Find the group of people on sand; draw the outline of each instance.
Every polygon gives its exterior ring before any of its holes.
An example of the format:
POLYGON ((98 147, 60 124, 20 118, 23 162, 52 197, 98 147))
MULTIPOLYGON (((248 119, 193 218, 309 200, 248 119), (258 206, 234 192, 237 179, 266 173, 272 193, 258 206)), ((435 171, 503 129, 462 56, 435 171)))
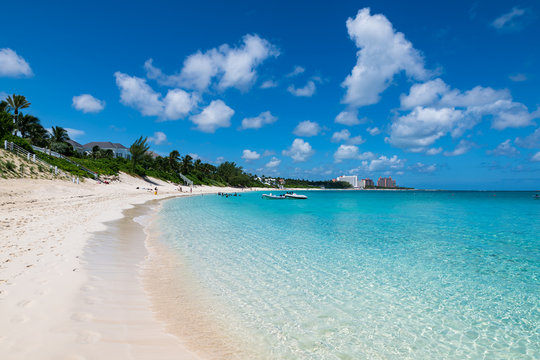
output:
MULTIPOLYGON (((182 186, 178 186, 178 191, 180 192, 184 192, 183 189, 183 187, 182 186)), ((185 191, 191 193, 193 192, 193 188, 191 187, 189 187, 189 191, 185 191)))
POLYGON ((237 192, 233 193, 226 193, 218 192, 217 195, 220 196, 226 197, 226 198, 234 196, 240 196, 242 195, 235 193, 237 192))
POLYGON ((150 192, 154 192, 154 195, 157 195, 158 193, 158 189, 156 186, 154 189, 150 188, 140 187, 136 187, 136 189, 140 189, 149 191, 150 192))

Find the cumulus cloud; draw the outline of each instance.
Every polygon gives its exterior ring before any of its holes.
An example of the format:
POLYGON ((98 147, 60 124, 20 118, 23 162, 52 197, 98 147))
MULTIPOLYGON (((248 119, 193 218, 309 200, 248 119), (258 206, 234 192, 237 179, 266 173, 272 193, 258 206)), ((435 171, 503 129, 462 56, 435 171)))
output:
POLYGON ((271 124, 277 121, 277 117, 273 116, 270 112, 271 111, 265 111, 260 114, 256 117, 252 118, 244 118, 242 121, 241 129, 243 130, 248 129, 258 129, 264 126, 265 125, 271 124))
POLYGON ((275 157, 272 157, 272 158, 266 165, 267 168, 274 168, 280 165, 281 162, 282 161, 275 157))
POLYGON ((72 106, 76 109, 85 113, 97 113, 101 111, 105 108, 105 102, 98 99, 89 94, 84 94, 77 96, 72 97, 72 106))
POLYGON ((239 46, 233 47, 227 44, 222 45, 204 52, 198 51, 185 59, 182 70, 178 74, 166 75, 159 69, 154 66, 151 58, 144 64, 148 77, 157 80, 163 85, 176 86, 203 91, 209 87, 215 78, 218 88, 222 90, 233 87, 242 90, 246 90, 255 82, 257 75, 257 67, 268 58, 279 56, 279 50, 272 44, 256 35, 247 34, 242 38, 242 42, 239 46))
POLYGON ((316 86, 314 82, 315 81, 309 80, 305 86, 300 88, 296 88, 294 85, 290 85, 287 89, 290 93, 296 96, 303 97, 309 97, 313 96, 316 90, 316 86))
POLYGON ((377 127, 368 127, 367 129, 368 133, 372 136, 375 136, 381 133, 381 130, 377 127))
POLYGON ((380 172, 389 173, 393 171, 397 171, 396 173, 400 174, 399 170, 404 168, 406 160, 399 159, 397 155, 390 157, 382 156, 377 157, 372 156, 371 160, 363 160, 360 167, 350 170, 350 173, 367 172, 373 173, 374 172, 380 172))
POLYGON ((417 163, 409 167, 410 170, 415 171, 421 173, 432 173, 436 171, 438 169, 437 168, 436 164, 427 165, 420 162, 417 162, 417 163))
POLYGON ((475 143, 465 140, 461 140, 452 152, 448 151, 444 152, 445 157, 446 156, 457 156, 462 155, 466 153, 474 147, 477 145, 475 143))
POLYGON ((64 129, 68 132, 68 136, 72 139, 76 139, 84 135, 86 133, 82 130, 70 128, 66 128, 64 129))
POLYGON ((197 125, 197 129, 202 132, 213 133, 220 127, 230 127, 230 120, 234 113, 234 110, 229 107, 221 100, 214 100, 200 113, 196 115, 191 116, 190 119, 193 123, 197 125))
POLYGON ((263 82, 260 87, 261 89, 274 88, 278 86, 278 82, 277 82, 273 80, 267 80, 263 82))
POLYGON ((295 66, 294 70, 286 75, 286 77, 293 77, 297 75, 301 74, 305 72, 305 68, 304 68, 301 66, 295 66))
POLYGON ((426 150, 426 154, 429 155, 435 155, 441 153, 443 149, 441 148, 443 147, 440 147, 436 148, 431 148, 426 150))
POLYGON ((517 73, 509 76, 509 79, 514 82, 523 82, 527 80, 527 76, 526 75, 521 73, 517 73))
POLYGON ((293 133, 294 134, 298 136, 308 137, 315 136, 321 131, 321 127, 318 123, 307 120, 306 121, 300 122, 294 130, 293 133))
POLYGON ((524 138, 519 137, 515 139, 515 144, 521 147, 526 148, 540 148, 540 127, 539 127, 531 134, 524 138))
POLYGON ((181 89, 170 89, 164 99, 161 94, 153 90, 144 79, 128 75, 117 71, 114 75, 116 79, 116 83, 120 91, 120 99, 121 103, 140 111, 143 116, 157 116, 162 120, 175 120, 183 118, 196 108, 200 99, 198 95, 193 93, 188 93, 181 89))
POLYGON ((342 130, 338 132, 335 132, 332 136, 331 141, 334 142, 346 142, 349 144, 355 144, 357 145, 362 143, 366 141, 360 136, 351 137, 351 134, 349 130, 345 129, 342 130))
POLYGON ((531 161, 536 162, 540 162, 540 152, 538 152, 531 157, 531 161))
POLYGON ((288 149, 282 151, 282 155, 288 156, 292 158, 294 162, 304 162, 308 160, 315 152, 312 148, 310 144, 302 139, 296 138, 288 149))
POLYGON ((352 145, 340 145, 334 154, 335 163, 336 162, 338 163, 344 160, 348 160, 352 159, 361 160, 372 159, 376 156, 370 152, 360 153, 358 146, 352 145))
POLYGON ((250 150, 248 149, 244 149, 243 152, 242 159, 246 160, 247 161, 257 160, 260 159, 261 155, 255 151, 250 150))
POLYGON ((535 123, 532 121, 540 115, 540 110, 530 113, 524 104, 514 102, 508 90, 497 90, 487 87, 477 86, 470 90, 462 92, 456 89, 452 89, 440 79, 435 79, 424 83, 412 85, 409 94, 401 95, 401 108, 410 112, 395 119, 390 128, 390 136, 385 140, 393 145, 415 152, 427 151, 429 147, 440 138, 448 134, 454 137, 460 137, 466 131, 474 127, 485 117, 491 118, 492 128, 499 130, 529 126, 535 123))
POLYGON ((526 19, 525 15, 527 15, 528 10, 517 7, 513 7, 510 11, 500 16, 494 20, 491 24, 492 27, 501 32, 508 32, 521 30, 525 24, 527 19, 526 19))
POLYGON ((148 141, 156 145, 160 145, 166 143, 167 143, 167 137, 165 133, 158 131, 159 132, 154 132, 154 135, 148 138, 148 141))
POLYGON ((0 77, 29 77, 33 76, 33 72, 29 65, 23 57, 19 56, 16 52, 9 48, 2 48, 0 51, 0 77))
POLYGON ((506 156, 511 157, 519 155, 519 151, 513 146, 510 139, 507 139, 507 140, 498 145, 495 149, 487 151, 487 154, 498 156, 506 156))
POLYGON ((357 53, 357 64, 341 85, 347 90, 343 102, 352 106, 358 107, 378 103, 380 95, 390 84, 394 76, 403 71, 411 78, 421 80, 427 78, 429 74, 425 69, 422 56, 405 37, 403 33, 395 31, 392 25, 384 15, 379 14, 371 15, 369 7, 360 10, 355 18, 349 18, 346 23, 349 36, 360 50, 357 53))
POLYGON ((357 110, 353 109, 349 110, 346 110, 341 112, 336 116, 335 121, 337 123, 348 126, 352 126, 360 124, 366 121, 364 120, 366 119, 359 119, 357 110))

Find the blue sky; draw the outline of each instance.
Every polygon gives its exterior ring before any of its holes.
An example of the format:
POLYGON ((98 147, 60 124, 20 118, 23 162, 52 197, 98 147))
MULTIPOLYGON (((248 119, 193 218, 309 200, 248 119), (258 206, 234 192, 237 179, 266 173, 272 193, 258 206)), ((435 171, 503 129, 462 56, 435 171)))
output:
POLYGON ((420 1, 307 1, 163 2, 53 2, 26 2, 23 9, 15 2, 3 4, 0 46, 0 94, 24 94, 32 104, 28 112, 38 116, 46 127, 59 125, 70 129, 71 136, 79 142, 114 141, 128 146, 141 135, 150 137, 153 150, 164 155, 174 149, 216 164, 223 159, 234 161, 257 174, 316 179, 327 179, 350 173, 364 178, 391 175, 400 185, 424 188, 466 189, 540 189, 540 45, 540 7, 537 1, 456 1, 447 3, 420 1))

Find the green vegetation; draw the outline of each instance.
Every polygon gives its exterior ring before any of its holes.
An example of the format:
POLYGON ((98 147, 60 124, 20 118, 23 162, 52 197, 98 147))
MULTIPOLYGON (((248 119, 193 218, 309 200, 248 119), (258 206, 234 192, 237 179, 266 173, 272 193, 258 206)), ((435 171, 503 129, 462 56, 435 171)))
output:
POLYGON ((327 181, 316 181, 293 179, 285 179, 285 183, 284 186, 288 188, 314 188, 337 189, 345 189, 352 188, 351 183, 338 181, 339 182, 327 181))

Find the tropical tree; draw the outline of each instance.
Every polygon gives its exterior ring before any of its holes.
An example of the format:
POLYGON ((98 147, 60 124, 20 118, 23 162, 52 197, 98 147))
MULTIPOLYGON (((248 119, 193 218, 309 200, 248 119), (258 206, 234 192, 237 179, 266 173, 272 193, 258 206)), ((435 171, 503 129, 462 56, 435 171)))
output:
POLYGON ((50 141, 54 143, 63 143, 70 139, 68 135, 67 130, 59 126, 52 127, 52 128, 50 141))
POLYGON ((8 109, 13 111, 14 115, 13 122, 16 124, 18 120, 19 114, 19 110, 26 108, 28 108, 31 104, 26 99, 23 95, 17 95, 13 94, 13 95, 7 97, 6 100, 8 109))
POLYGON ((41 147, 45 147, 48 145, 50 137, 50 133, 38 122, 39 123, 32 123, 29 127, 28 133, 28 137, 33 145, 36 145, 41 147))
POLYGON ((31 127, 38 125, 40 122, 38 118, 34 116, 26 114, 26 115, 19 114, 19 116, 15 124, 16 128, 22 137, 25 138, 29 137, 31 127))
POLYGON ((7 112, 8 110, 8 103, 6 101, 2 100, 1 102, 0 100, 0 112, 7 112))
POLYGON ((190 174, 192 170, 193 166, 192 162, 193 158, 188 154, 189 155, 185 155, 182 159, 181 170, 183 174, 190 174))
POLYGON ((135 171, 136 166, 141 160, 149 149, 150 148, 148 144, 147 145, 147 140, 146 136, 144 139, 142 136, 134 142, 130 147, 131 159, 132 167, 132 171, 135 171))
POLYGON ((12 121, 11 115, 6 112, 0 111, 0 138, 4 137, 6 135, 11 135, 15 128, 15 126, 12 121))
POLYGON ((168 162, 170 169, 174 171, 175 173, 178 169, 178 163, 180 159, 180 153, 176 150, 172 150, 174 151, 171 151, 168 157, 168 162))

